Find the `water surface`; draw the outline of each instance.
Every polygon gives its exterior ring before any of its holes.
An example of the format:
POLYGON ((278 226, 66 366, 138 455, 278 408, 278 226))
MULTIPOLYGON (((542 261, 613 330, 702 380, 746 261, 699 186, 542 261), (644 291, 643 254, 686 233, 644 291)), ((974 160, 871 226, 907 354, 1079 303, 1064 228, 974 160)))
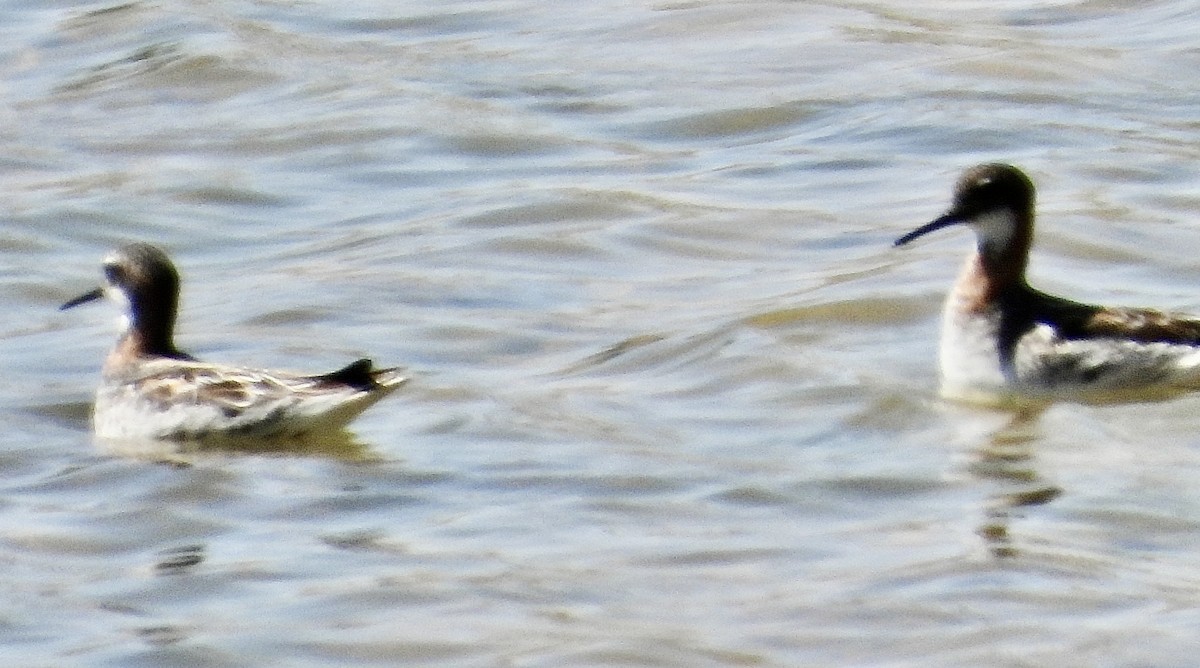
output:
POLYGON ((0 327, 0 410, 10 428, 2 440, 0 654, 5 665, 180 666, 508 665, 512 666, 1191 665, 1200 594, 1199 398, 1110 406, 1061 405, 1023 415, 938 400, 935 355, 939 303, 971 241, 963 229, 894 250, 890 241, 943 211, 959 171, 985 159, 1019 163, 1039 184, 1042 219, 1030 278, 1042 288, 1081 299, 1198 311, 1196 105, 1199 19, 1191 3, 775 2, 443 2, 9 3, 0 8, 0 242, 5 324, 0 327), (89 400, 113 333, 111 308, 54 309, 98 280, 100 258, 127 240, 148 240, 169 250, 185 276, 180 344, 203 359, 324 371, 363 355, 411 369, 415 381, 356 422, 352 441, 309 451, 176 453, 93 444, 88 432, 89 400))

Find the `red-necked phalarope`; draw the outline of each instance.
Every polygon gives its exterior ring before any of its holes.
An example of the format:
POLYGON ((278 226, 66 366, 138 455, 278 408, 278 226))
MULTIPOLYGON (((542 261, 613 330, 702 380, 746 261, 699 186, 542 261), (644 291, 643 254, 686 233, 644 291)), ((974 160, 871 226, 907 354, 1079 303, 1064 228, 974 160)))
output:
POLYGON ((943 216, 899 238, 894 245, 903 245, 927 233, 958 223, 974 229, 978 247, 969 257, 944 305, 940 350, 940 370, 943 394, 956 398, 991 401, 1009 398, 1104 397, 1117 393, 1200 388, 1200 318, 1139 308, 1115 308, 1084 304, 1043 293, 1027 285, 1025 273, 1033 235, 1035 190, 1030 178, 1014 167, 1003 164, 983 164, 967 170, 957 183, 951 208, 943 216))
POLYGON ((364 358, 332 373, 316 375, 249 369, 201 362, 176 348, 173 338, 180 284, 178 272, 163 251, 142 242, 120 247, 107 256, 103 265, 106 285, 62 304, 62 310, 107 296, 124 308, 124 330, 104 364, 102 382, 97 392, 93 417, 95 434, 102 439, 141 439, 202 442, 253 439, 303 439, 340 431, 350 420, 407 381, 397 369, 373 369, 371 361, 364 358))

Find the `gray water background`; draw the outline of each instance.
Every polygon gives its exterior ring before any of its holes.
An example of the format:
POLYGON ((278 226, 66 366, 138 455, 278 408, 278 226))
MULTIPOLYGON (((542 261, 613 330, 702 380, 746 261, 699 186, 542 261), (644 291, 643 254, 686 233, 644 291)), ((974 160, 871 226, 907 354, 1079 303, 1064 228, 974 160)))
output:
POLYGON ((897 251, 891 240, 942 212, 961 169, 999 159, 1024 167, 1040 186, 1040 226, 1030 279, 1043 289, 1085 300, 1198 311, 1200 13, 1191 2, 440 2, 161 1, 0 3, 0 415, 0 664, 18 666, 476 665, 481 666, 1194 666, 1200 622, 1200 398, 1108 406, 1063 404, 1026 416, 939 401, 934 360, 940 302, 972 240, 963 229, 897 251), (150 241, 170 251, 184 276, 180 345, 212 361, 323 372, 361 356, 408 367, 415 381, 356 422, 353 442, 315 451, 178 453, 124 450, 92 442, 86 419, 101 360, 114 339, 111 307, 56 312, 57 304, 97 284, 102 255, 128 240, 150 241))

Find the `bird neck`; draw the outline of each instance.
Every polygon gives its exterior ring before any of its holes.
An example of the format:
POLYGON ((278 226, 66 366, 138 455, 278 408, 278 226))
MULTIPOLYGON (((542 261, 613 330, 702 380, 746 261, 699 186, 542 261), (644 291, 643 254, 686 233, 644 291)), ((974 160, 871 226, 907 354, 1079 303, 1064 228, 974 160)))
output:
POLYGON ((168 308, 157 310, 145 310, 133 309, 128 319, 128 325, 117 346, 131 355, 146 357, 179 357, 183 354, 174 346, 173 331, 175 316, 175 306, 170 304, 168 308))

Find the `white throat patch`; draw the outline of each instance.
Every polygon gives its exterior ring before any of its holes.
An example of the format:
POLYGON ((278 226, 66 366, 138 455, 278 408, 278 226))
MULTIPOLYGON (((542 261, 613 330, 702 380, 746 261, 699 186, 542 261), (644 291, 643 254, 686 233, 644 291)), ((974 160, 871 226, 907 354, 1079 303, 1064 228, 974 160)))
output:
POLYGON ((973 228, 979 240, 980 247, 990 254, 1003 252, 1012 242, 1018 222, 1012 211, 1006 208, 1000 208, 974 217, 969 222, 969 226, 973 228))

